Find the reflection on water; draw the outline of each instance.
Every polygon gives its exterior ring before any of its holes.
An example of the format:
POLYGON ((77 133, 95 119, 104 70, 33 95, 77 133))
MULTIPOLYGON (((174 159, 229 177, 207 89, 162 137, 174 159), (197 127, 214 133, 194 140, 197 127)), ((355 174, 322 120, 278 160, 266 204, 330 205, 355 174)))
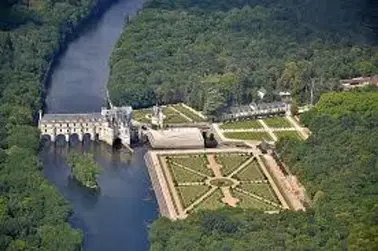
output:
POLYGON ((154 220, 157 215, 157 206, 143 158, 146 149, 138 147, 132 155, 115 149, 103 143, 95 142, 74 142, 69 145, 65 143, 63 138, 54 144, 46 141, 40 153, 44 166, 44 173, 47 178, 54 183, 71 204, 74 212, 70 222, 73 226, 85 230, 85 250, 148 250, 146 225, 154 220), (79 185, 70 178, 70 169, 65 162, 65 158, 70 151, 74 151, 92 153, 102 168, 98 181, 100 188, 100 193, 95 193, 79 185))

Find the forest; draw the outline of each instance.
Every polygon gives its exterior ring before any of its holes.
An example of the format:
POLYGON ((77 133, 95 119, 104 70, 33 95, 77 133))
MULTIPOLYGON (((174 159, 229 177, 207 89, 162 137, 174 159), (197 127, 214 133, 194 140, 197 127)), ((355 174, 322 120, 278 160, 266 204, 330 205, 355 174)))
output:
POLYGON ((82 241, 82 235, 79 231, 72 229, 67 220, 71 210, 67 203, 53 186, 44 179, 41 170, 41 165, 37 157, 37 153, 39 146, 39 134, 35 122, 36 115, 42 106, 44 87, 44 78, 52 59, 73 35, 81 20, 99 11, 100 7, 105 5, 108 1, 101 0, 3 0, 0 3, 0 250, 38 250, 55 251, 80 250, 82 241))
POLYGON ((364 90, 355 92, 337 93, 333 92, 322 95, 315 108, 303 116, 302 120, 307 124, 312 132, 311 136, 306 142, 290 138, 279 141, 277 147, 279 155, 294 174, 298 176, 312 200, 311 207, 305 212, 293 212, 287 211, 276 215, 272 215, 251 211, 223 210, 202 212, 191 216, 186 220, 175 222, 162 218, 154 222, 150 230, 151 250, 210 250, 370 250, 378 250, 378 120, 378 90, 364 90))
POLYGON ((376 30, 373 20, 377 6, 369 5, 369 1, 347 0, 306 0, 302 1, 290 0, 217 0, 179 0, 150 0, 145 4, 145 8, 127 24, 111 56, 111 74, 108 87, 112 101, 117 105, 131 105, 135 108, 151 106, 157 102, 162 104, 183 102, 211 114, 207 107, 213 107, 214 100, 222 100, 215 105, 220 109, 225 106, 249 103, 256 98, 256 91, 263 86, 268 92, 265 101, 276 100, 278 91, 290 91, 299 104, 310 103, 310 86, 314 81, 316 100, 324 92, 338 89, 339 80, 352 77, 375 75, 378 71, 378 56, 376 30))

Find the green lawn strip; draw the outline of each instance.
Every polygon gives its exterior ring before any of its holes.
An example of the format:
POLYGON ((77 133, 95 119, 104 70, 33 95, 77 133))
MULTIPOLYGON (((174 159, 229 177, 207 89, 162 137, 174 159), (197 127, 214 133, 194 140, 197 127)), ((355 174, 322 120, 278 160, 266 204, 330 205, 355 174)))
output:
POLYGON ((224 197, 223 194, 220 189, 217 189, 217 190, 204 200, 196 207, 195 207, 194 211, 203 210, 215 210, 227 206, 220 200, 224 197))
POLYGON ((192 186, 178 186, 176 187, 179 194, 184 208, 186 208, 189 206, 201 196, 211 189, 210 188, 209 186, 202 185, 196 185, 192 186))
POLYGON ((168 165, 172 174, 173 179, 176 184, 178 183, 191 182, 200 182, 205 180, 207 178, 195 173, 191 172, 187 170, 182 167, 176 165, 172 163, 168 163, 168 165))
POLYGON ((247 160, 252 157, 251 156, 251 155, 243 153, 234 153, 230 154, 217 154, 216 157, 217 162, 221 165, 221 171, 224 176, 226 176, 236 169, 247 160))
POLYGON ((220 127, 222 129, 257 129, 262 128, 262 127, 261 123, 256 120, 244 120, 242 121, 237 121, 227 122, 223 123, 220 127))
POLYGON ((205 155, 181 155, 183 156, 178 156, 170 157, 169 160, 173 161, 173 162, 184 166, 208 176, 214 176, 213 171, 209 168, 207 166, 208 163, 205 155))
POLYGON ((226 138, 234 139, 247 140, 256 140, 261 141, 265 139, 266 140, 271 141, 272 139, 268 133, 266 132, 225 132, 223 133, 226 138))
POLYGON ((269 184, 261 183, 263 184, 247 184, 243 183, 245 184, 240 184, 240 188, 248 192, 255 194, 264 198, 271 201, 279 204, 279 202, 276 196, 271 188, 269 184))
POLYGON ((190 122, 186 119, 186 118, 182 116, 174 110, 168 106, 163 108, 163 113, 165 117, 164 118, 164 123, 167 124, 181 124, 190 122))
POLYGON ((238 206, 245 209, 256 209, 260 210, 267 211, 277 210, 278 208, 275 207, 264 202, 254 198, 250 196, 235 190, 233 190, 233 194, 235 197, 239 199, 238 206))
POLYGON ((298 132, 296 131, 276 131, 272 132, 277 136, 278 139, 285 137, 288 138, 292 138, 302 140, 302 139, 298 132))
POLYGON ((175 108, 175 109, 179 111, 183 114, 190 118, 195 122, 201 122, 206 121, 201 117, 199 116, 195 113, 185 107, 181 104, 176 104, 171 106, 175 108))
POLYGON ((239 172, 235 175, 235 178, 241 181, 246 181, 261 180, 265 180, 266 178, 260 169, 259 165, 256 160, 254 160, 246 166, 239 172))
POLYGON ((292 127, 293 127, 289 121, 286 118, 282 117, 276 117, 272 118, 268 118, 263 120, 269 127, 275 128, 292 127))
POLYGON ((150 109, 140 109, 138 110, 133 110, 132 116, 134 120, 138 121, 142 123, 150 123, 151 121, 150 119, 146 118, 146 115, 150 115, 152 114, 152 110, 150 109))

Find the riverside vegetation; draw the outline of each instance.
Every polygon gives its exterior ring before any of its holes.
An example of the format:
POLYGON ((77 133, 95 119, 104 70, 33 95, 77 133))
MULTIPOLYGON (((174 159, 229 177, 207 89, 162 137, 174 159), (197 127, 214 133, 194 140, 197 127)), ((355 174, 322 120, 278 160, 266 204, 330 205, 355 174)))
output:
POLYGON ((93 158, 93 155, 87 153, 81 154, 74 152, 70 152, 67 158, 67 163, 71 168, 71 173, 74 178, 82 185, 90 189, 96 190, 99 188, 97 182, 97 176, 100 172, 100 168, 93 158))
POLYGON ((34 119, 41 106, 42 80, 56 51, 63 47, 82 19, 92 14, 96 14, 100 7, 110 1, 98 0, 30 0, 26 1, 6 0, 0 2, 0 250, 80 250, 83 235, 78 231, 71 228, 67 221, 70 211, 70 207, 53 186, 44 179, 41 172, 41 166, 37 157, 37 152, 39 144, 39 133, 34 124, 34 119))

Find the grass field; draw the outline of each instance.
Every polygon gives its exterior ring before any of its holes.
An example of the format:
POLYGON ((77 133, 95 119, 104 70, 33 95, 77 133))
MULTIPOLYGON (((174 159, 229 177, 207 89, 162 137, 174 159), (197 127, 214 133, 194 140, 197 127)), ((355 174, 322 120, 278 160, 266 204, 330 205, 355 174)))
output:
POLYGON ((152 113, 152 109, 140 109, 138 110, 133 110, 132 115, 133 119, 142 123, 150 123, 151 121, 150 119, 146 118, 146 115, 151 115, 152 113))
POLYGON ((177 189, 179 194, 181 198, 182 203, 184 207, 185 208, 189 206, 196 200, 210 189, 208 186, 178 186, 177 189))
POLYGON ((174 163, 168 163, 169 168, 173 178, 176 183, 191 182, 200 182, 204 180, 206 178, 202 176, 184 169, 185 168, 172 164, 174 163))
POLYGON ((206 121, 201 117, 199 116, 195 113, 180 104, 176 104, 171 106, 173 107, 179 111, 183 114, 192 119, 194 123, 195 122, 201 122, 206 121))
POLYGON ((198 205, 195 209, 195 211, 202 210, 213 210, 221 208, 226 206, 221 200, 223 197, 223 195, 220 189, 218 189, 208 197, 198 205))
POLYGON ((216 156, 216 160, 221 166, 221 171, 224 176, 226 176, 236 169, 247 160, 253 156, 246 154, 233 153, 231 154, 217 154, 216 156))
POLYGON ((238 206, 245 209, 255 209, 267 211, 273 210, 277 210, 277 208, 264 202, 247 195, 238 191, 234 190, 233 189, 233 194, 237 199, 238 197, 239 201, 238 206))
POLYGON ((283 117, 275 117, 273 118, 268 118, 263 120, 269 127, 276 128, 289 127, 293 127, 287 119, 283 117))
POLYGON ((265 177, 260 169, 259 164, 256 162, 258 161, 253 161, 250 163, 242 170, 235 175, 235 178, 241 181, 247 181, 260 180, 264 180, 265 178, 265 177))
POLYGON ((296 131, 275 131, 274 133, 277 137, 279 139, 285 137, 289 138, 293 138, 297 139, 302 140, 302 139, 298 132, 296 131))
POLYGON ((223 133, 226 138, 234 139, 247 140, 256 140, 261 141, 265 139, 266 140, 271 141, 272 139, 268 133, 266 132, 226 132, 224 133, 223 133))
POLYGON ((278 200, 274 193, 269 184, 242 184, 241 183, 240 188, 248 192, 255 194, 273 202, 278 203, 280 202, 278 200))
POLYGON ((240 121, 228 122, 224 123, 219 127, 222 129, 257 129, 262 128, 262 127, 261 123, 256 120, 242 120, 244 121, 240 121))
POLYGON ((187 123, 189 122, 186 118, 182 116, 178 113, 172 109, 168 106, 163 108, 163 114, 165 115, 164 122, 166 124, 176 124, 187 123))
POLYGON ((202 155, 183 155, 179 156, 171 156, 169 159, 175 163, 180 164, 191 169, 199 172, 209 176, 214 176, 214 175, 211 169, 207 167, 208 162, 207 161, 206 156, 202 155))

